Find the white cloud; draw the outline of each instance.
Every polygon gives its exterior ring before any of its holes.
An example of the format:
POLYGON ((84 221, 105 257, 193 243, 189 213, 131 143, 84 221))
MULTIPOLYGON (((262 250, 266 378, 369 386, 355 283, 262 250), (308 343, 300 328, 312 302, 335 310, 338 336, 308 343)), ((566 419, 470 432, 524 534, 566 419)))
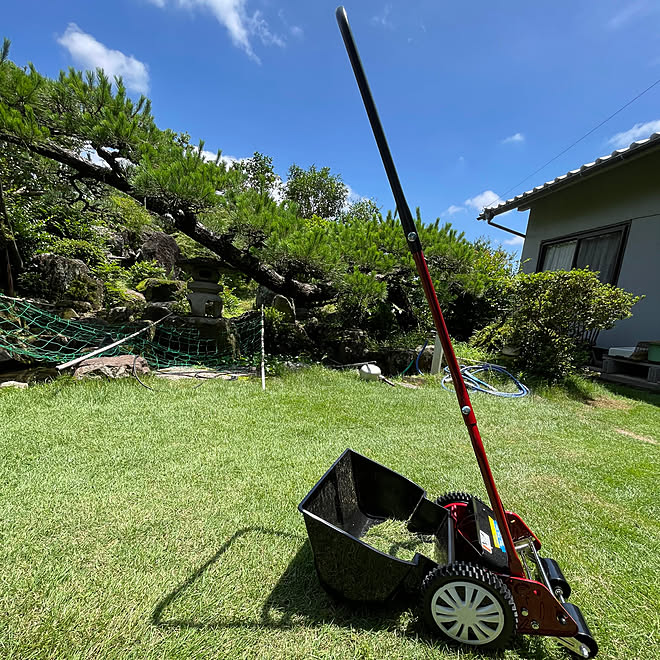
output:
POLYGON ((465 200, 464 204, 468 207, 479 212, 484 208, 492 205, 496 202, 500 200, 499 196, 491 190, 486 190, 472 198, 465 200))
POLYGON ((512 238, 503 241, 503 244, 509 246, 518 247, 523 245, 525 239, 522 237, 513 235, 512 238))
MULTIPOLYGON (((224 163, 228 168, 241 161, 246 159, 242 159, 227 155, 221 154, 220 158, 220 162, 224 163)), ((202 150, 201 155, 202 159, 209 162, 215 162, 217 156, 217 152, 213 152, 208 150, 202 150)), ((196 146, 194 150, 197 150, 196 146)))
POLYGON ((653 13, 656 8, 646 0, 638 0, 635 2, 627 2, 623 9, 616 13, 608 22, 608 27, 615 30, 625 26, 628 23, 636 18, 653 13))
POLYGON ((288 20, 283 9, 278 10, 278 16, 288 32, 294 37, 301 40, 304 36, 304 30, 299 26, 295 25, 291 25, 288 20))
POLYGON ((282 47, 286 44, 280 36, 272 32, 268 23, 258 9, 250 15, 247 11, 247 0, 148 0, 160 8, 165 8, 168 3, 191 10, 199 9, 206 10, 212 13, 220 24, 226 28, 234 45, 241 49, 255 62, 260 63, 260 59, 253 50, 251 39, 256 36, 264 45, 269 46, 273 45, 282 47))
POLYGON ((466 211, 465 206, 450 205, 446 211, 445 210, 445 214, 452 215, 456 214, 457 213, 466 211))
POLYGON ((360 201, 370 199, 358 193, 348 184, 344 184, 347 189, 347 204, 349 205, 360 201))
POLYGON ((608 140, 608 144, 612 146, 616 149, 627 147, 633 142, 638 140, 647 138, 652 134, 656 132, 660 132, 660 118, 646 123, 638 123, 628 130, 616 134, 608 140))
POLYGON ((147 65, 132 56, 128 56, 120 51, 111 49, 98 41, 91 35, 84 32, 74 23, 70 23, 63 35, 58 38, 57 42, 68 50, 74 61, 79 65, 87 69, 101 68, 110 76, 122 76, 127 89, 146 94, 149 89, 149 78, 147 65))
POLYGON ((379 14, 375 15, 370 19, 372 24, 381 27, 389 29, 393 29, 394 25, 390 19, 392 8, 392 4, 388 3, 379 14))
POLYGON ((501 144, 506 144, 521 143, 525 141, 525 137, 522 133, 518 132, 501 140, 501 144))

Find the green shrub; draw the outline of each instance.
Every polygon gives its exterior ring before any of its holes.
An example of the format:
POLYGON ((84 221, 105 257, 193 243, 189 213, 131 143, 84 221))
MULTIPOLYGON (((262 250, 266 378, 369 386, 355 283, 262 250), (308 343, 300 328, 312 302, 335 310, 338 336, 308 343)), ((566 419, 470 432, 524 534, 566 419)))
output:
POLYGON ((128 299, 126 295, 126 287, 120 283, 115 281, 111 281, 107 282, 104 282, 104 304, 106 308, 110 309, 114 307, 126 306, 128 299))
POLYGON ((353 326, 360 325, 366 317, 371 316, 381 302, 385 301, 387 294, 387 285, 384 281, 376 279, 374 275, 361 272, 358 268, 354 267, 353 272, 345 276, 343 289, 338 298, 337 307, 340 317, 353 326))
POLYGON ((242 300, 234 293, 235 289, 223 283, 221 291, 218 294, 222 301, 223 311, 223 316, 228 317, 234 316, 240 313, 244 305, 242 300))
POLYGON ((155 260, 145 261, 135 263, 134 265, 125 270, 125 277, 128 284, 134 288, 142 281, 150 278, 161 279, 167 279, 167 274, 164 268, 155 260))
POLYGON ((99 307, 101 303, 100 292, 97 280, 83 274, 80 278, 73 279, 66 292, 66 297, 78 301, 82 301, 92 303, 95 307, 99 307))
POLYGON ((130 197, 119 194, 113 194, 106 202, 108 213, 117 224, 139 236, 145 228, 157 225, 152 216, 142 205, 130 197))
POLYGON ((500 351, 506 346, 515 349, 514 366, 530 376, 553 382, 560 380, 574 372, 588 360, 588 347, 583 339, 583 334, 595 330, 611 328, 616 321, 631 316, 631 308, 641 298, 619 288, 600 282, 595 271, 577 270, 519 274, 511 281, 508 294, 509 304, 503 310, 500 320, 487 326, 474 336, 473 343, 492 351, 500 351))
POLYGON ((129 280, 129 276, 128 271, 117 263, 111 262, 104 262, 92 268, 94 275, 103 282, 118 282, 127 283, 129 280))
POLYGON ((43 251, 66 257, 80 260, 92 267, 105 263, 106 257, 104 252, 101 247, 87 240, 66 238, 55 240, 55 241, 43 251))
POLYGON ((17 283, 20 290, 36 296, 42 296, 46 294, 48 290, 48 288, 40 272, 27 271, 19 275, 17 283))

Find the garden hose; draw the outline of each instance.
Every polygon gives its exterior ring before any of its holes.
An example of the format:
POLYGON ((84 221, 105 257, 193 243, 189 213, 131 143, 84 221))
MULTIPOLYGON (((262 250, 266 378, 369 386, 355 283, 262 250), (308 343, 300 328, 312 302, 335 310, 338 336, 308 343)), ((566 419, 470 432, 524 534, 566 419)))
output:
POLYGON ((419 367, 419 360, 421 356, 430 341, 427 339, 416 357, 409 364, 403 372, 401 372, 400 376, 404 376, 406 374, 414 363, 416 370, 419 375, 423 375, 419 367))
MULTIPOLYGON (((488 363, 482 363, 478 364, 461 367, 461 373, 465 382, 466 387, 471 390, 505 398, 518 398, 526 396, 530 392, 529 388, 501 366, 488 363), (506 392, 497 389, 488 383, 474 375, 481 372, 493 372, 501 374, 507 377, 515 384, 517 391, 511 392, 506 392)), ((442 380, 442 385, 445 390, 449 390, 446 384, 451 382, 451 378, 448 367, 445 367, 446 374, 442 380)))

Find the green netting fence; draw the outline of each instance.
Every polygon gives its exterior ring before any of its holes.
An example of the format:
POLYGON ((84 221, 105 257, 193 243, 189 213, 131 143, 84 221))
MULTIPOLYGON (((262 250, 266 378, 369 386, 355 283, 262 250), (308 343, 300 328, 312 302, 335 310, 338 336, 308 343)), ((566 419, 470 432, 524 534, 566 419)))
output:
MULTIPOLYGON (((106 324, 97 319, 66 319, 29 301, 0 296, 0 347, 17 360, 31 359, 35 361, 57 364, 64 363, 128 336, 145 327, 145 323, 106 324)), ((196 365, 219 369, 254 366, 260 361, 260 315, 255 313, 227 321, 227 331, 218 336, 207 336, 210 332, 202 332, 194 327, 187 327, 184 319, 169 323, 165 321, 118 346, 108 350, 103 355, 131 354, 144 356, 152 367, 157 369, 175 366, 189 366, 196 365)))

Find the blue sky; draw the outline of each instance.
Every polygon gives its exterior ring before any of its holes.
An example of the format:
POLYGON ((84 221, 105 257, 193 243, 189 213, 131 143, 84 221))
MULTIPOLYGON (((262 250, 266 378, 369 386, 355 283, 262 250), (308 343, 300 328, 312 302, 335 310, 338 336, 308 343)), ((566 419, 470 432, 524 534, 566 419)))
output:
MULTIPOLYGON (((480 207, 501 195, 508 198, 660 129, 660 84, 541 172, 516 185, 660 77, 660 4, 655 0, 557 0, 551 3, 424 0, 345 2, 347 12, 410 207, 420 206, 424 220, 445 219, 472 238, 485 234, 513 249, 512 237, 475 220, 480 207)), ((22 65, 31 60, 40 72, 54 77, 62 67, 103 68, 122 75, 134 94, 148 94, 158 126, 191 133, 193 140, 204 139, 206 148, 234 158, 249 157, 256 150, 272 157, 277 172, 284 178, 290 164, 328 166, 359 196, 372 197, 385 210, 395 207, 333 15, 337 2, 316 0, 23 0, 6 4, 3 10, 3 34, 12 40, 11 59, 22 65)), ((523 232, 527 214, 511 212, 502 221, 523 232)))

